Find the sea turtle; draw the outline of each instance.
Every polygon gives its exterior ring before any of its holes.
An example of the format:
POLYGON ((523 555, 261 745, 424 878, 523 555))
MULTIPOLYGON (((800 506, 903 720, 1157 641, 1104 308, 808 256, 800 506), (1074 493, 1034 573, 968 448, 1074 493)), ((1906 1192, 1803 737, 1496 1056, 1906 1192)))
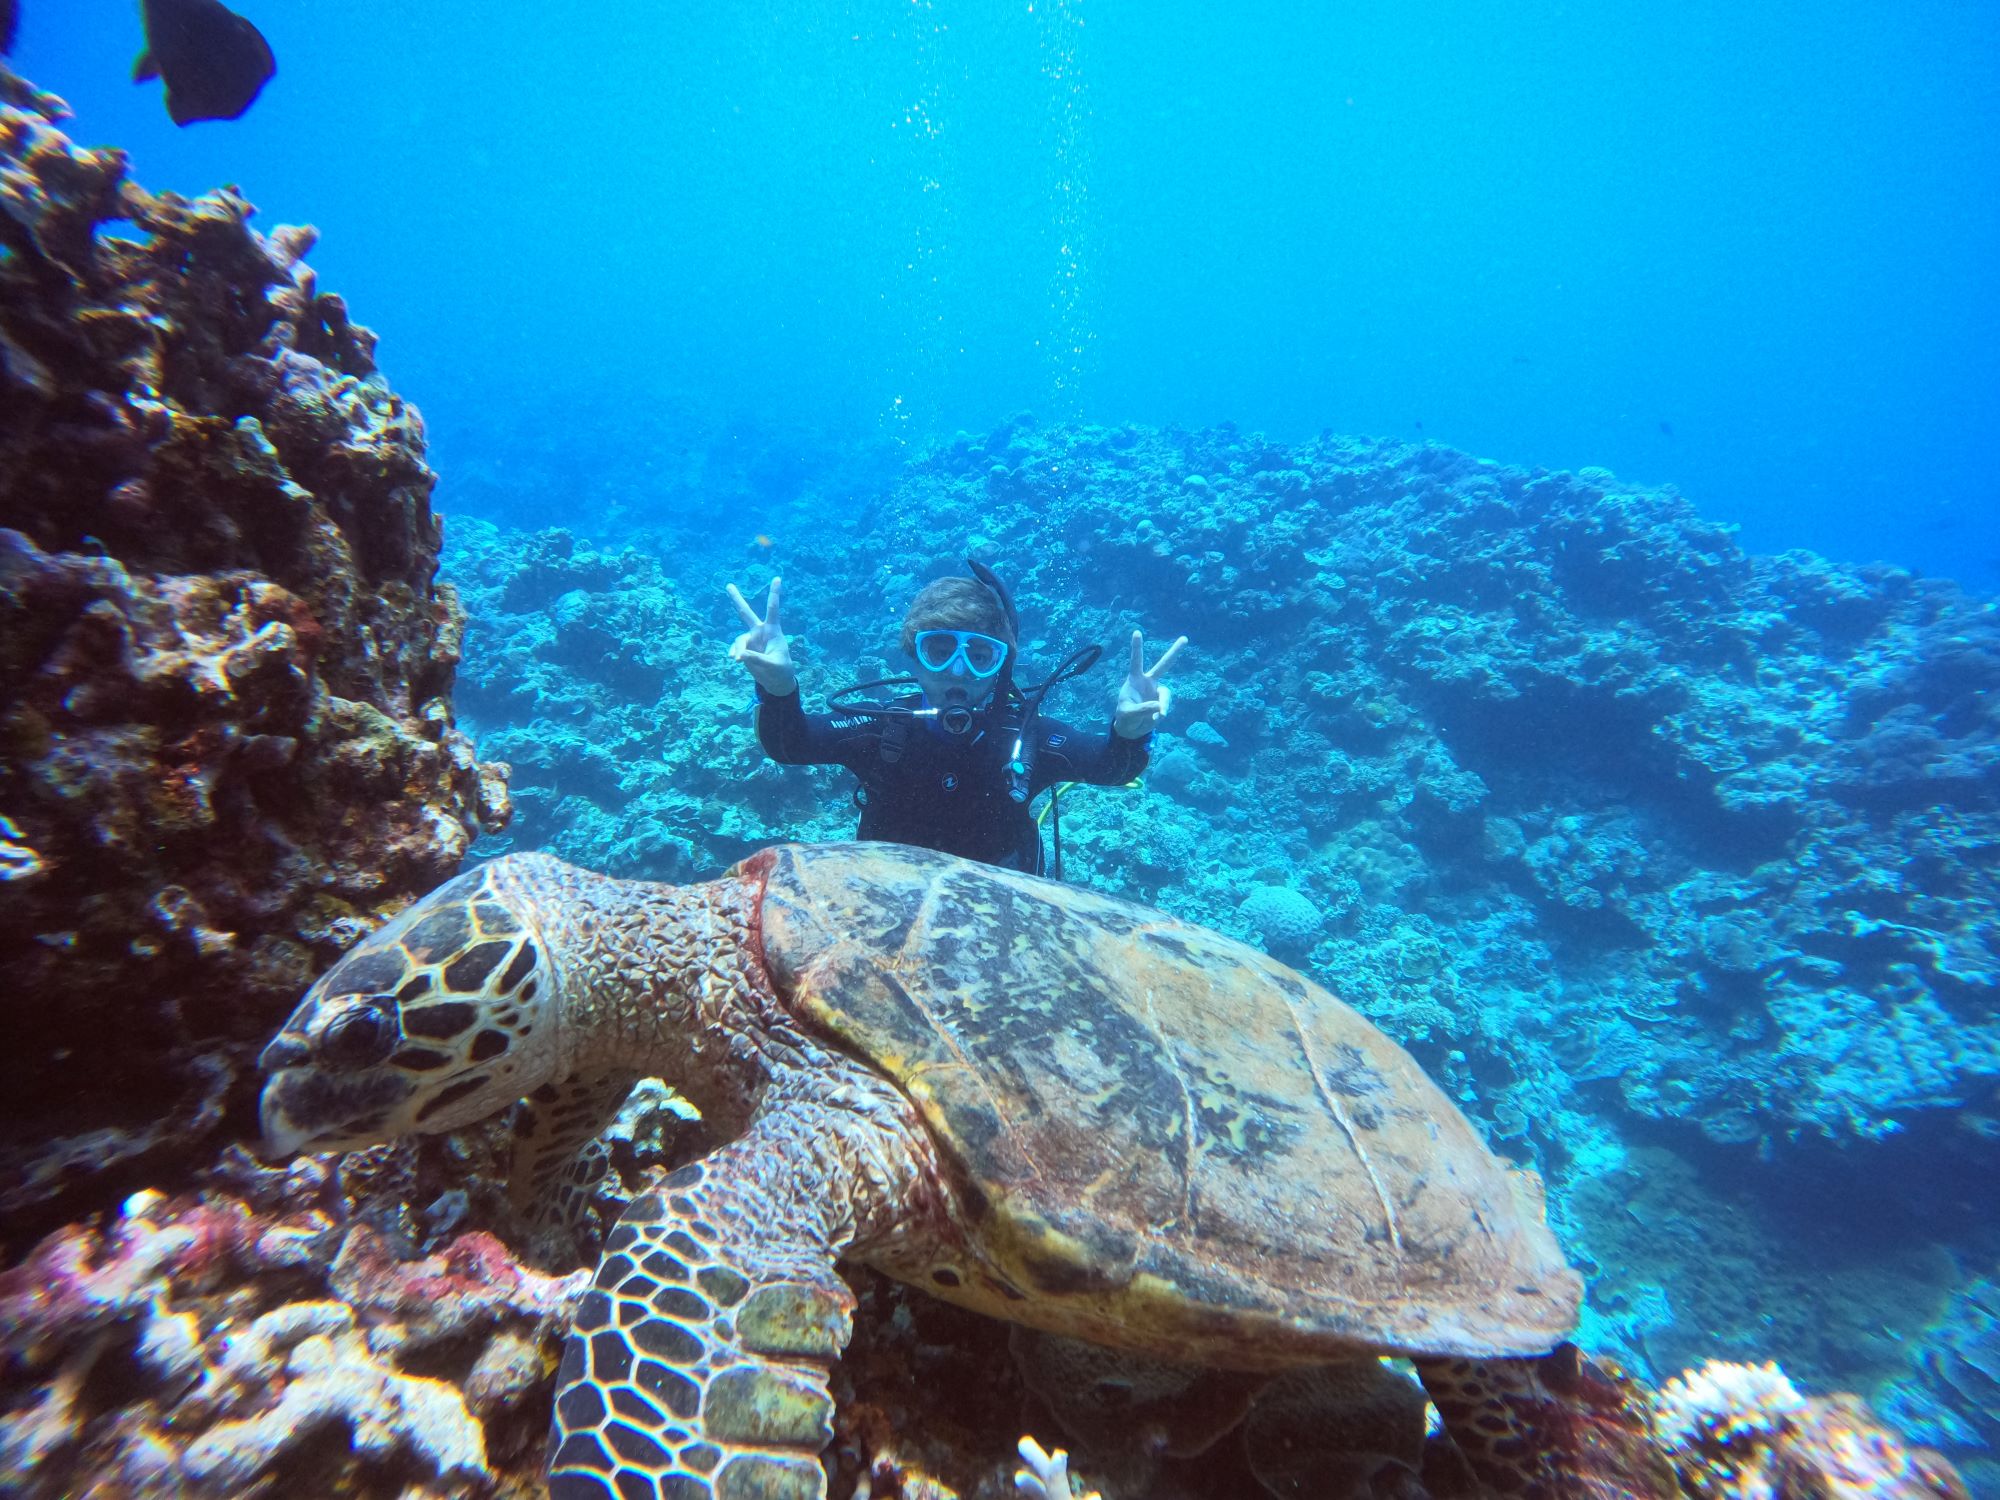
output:
POLYGON ((1503 1494, 1565 1494, 1565 1465, 1592 1462, 1562 1415, 1560 1346, 1577 1318, 1581 1286, 1547 1227, 1538 1180, 1503 1164, 1405 1052, 1319 986, 1254 949, 1139 904, 916 848, 870 843, 778 846, 749 857, 715 881, 679 887, 607 878, 539 854, 506 855, 448 882, 352 949, 311 989, 264 1054, 263 1126, 272 1149, 330 1151, 473 1124, 527 1096, 535 1117, 516 1152, 516 1181, 547 1188, 606 1121, 635 1076, 658 1075, 696 1104, 718 1148, 639 1193, 608 1237, 557 1374, 550 1479, 553 1500, 818 1500, 832 1414, 828 1372, 848 1341, 854 1299, 835 1264, 849 1259, 993 1317, 1144 1354, 1243 1370, 1278 1370, 1398 1352, 1415 1358, 1446 1423, 1486 1483, 1503 1494))

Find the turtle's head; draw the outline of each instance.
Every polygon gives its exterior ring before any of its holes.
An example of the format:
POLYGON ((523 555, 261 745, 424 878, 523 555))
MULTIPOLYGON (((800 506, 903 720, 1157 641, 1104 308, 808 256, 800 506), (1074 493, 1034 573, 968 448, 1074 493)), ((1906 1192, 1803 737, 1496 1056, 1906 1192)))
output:
POLYGON ((557 1069, 557 986, 545 945, 522 898, 502 891, 492 866, 451 880, 357 944, 312 987, 260 1058, 268 1077, 261 1100, 262 1131, 272 1153, 347 1150, 409 1134, 447 1131, 487 1118, 549 1079, 557 1069))

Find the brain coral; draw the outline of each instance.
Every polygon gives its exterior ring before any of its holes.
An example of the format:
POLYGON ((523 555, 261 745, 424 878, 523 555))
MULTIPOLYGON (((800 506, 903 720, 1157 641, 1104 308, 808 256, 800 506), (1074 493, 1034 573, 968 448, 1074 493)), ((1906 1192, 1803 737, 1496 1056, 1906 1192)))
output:
POLYGON ((1323 927, 1322 913, 1310 897, 1290 886, 1264 885, 1251 892, 1238 907, 1239 915, 1259 937, 1266 949, 1273 954, 1296 953, 1309 948, 1317 939, 1323 927))
POLYGON ((463 615, 454 592, 434 582, 441 537, 419 416, 376 371, 372 338, 302 262, 311 230, 252 231, 249 205, 229 190, 192 200, 143 192, 126 179, 122 153, 76 149, 54 127, 61 105, 0 71, 0 513, 0 989, 12 1002, 0 1085, 17 1125, 0 1156, 0 1212, 18 1234, 211 1149, 217 1123, 251 1101, 254 1051, 325 957, 408 898, 451 873, 477 833, 507 820, 504 768, 478 763, 451 710, 463 615))

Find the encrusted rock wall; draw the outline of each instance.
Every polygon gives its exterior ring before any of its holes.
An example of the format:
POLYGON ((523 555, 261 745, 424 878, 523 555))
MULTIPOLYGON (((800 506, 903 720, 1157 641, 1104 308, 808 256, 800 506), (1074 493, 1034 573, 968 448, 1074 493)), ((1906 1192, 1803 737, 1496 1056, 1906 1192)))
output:
POLYGON ((252 1125, 255 1053, 319 967, 357 934, 452 872, 475 836, 508 820, 505 766, 480 764, 452 719, 451 695, 464 617, 454 590, 435 581, 441 536, 419 414, 377 372, 370 335, 302 262, 312 230, 251 230, 251 206, 230 189, 191 200, 137 188, 119 151, 77 149, 55 127, 62 105, 0 71, 0 1017, 0 1091, 10 1123, 0 1141, 0 1216, 13 1252, 26 1234, 212 1154, 221 1124, 252 1125))

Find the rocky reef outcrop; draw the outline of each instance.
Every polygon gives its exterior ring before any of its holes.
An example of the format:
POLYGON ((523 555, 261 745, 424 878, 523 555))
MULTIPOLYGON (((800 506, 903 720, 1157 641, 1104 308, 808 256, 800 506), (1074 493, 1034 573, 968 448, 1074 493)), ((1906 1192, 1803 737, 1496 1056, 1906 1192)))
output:
POLYGON ((0 73, 0 1005, 9 1033, 0 1068, 9 1124, 0 1153, 0 1216, 11 1240, 151 1180, 173 1181, 214 1153, 222 1120, 249 1123, 255 1052, 320 966, 361 932, 453 871, 475 837, 507 822, 505 766, 479 763, 450 706, 464 617, 453 589, 435 581, 442 535, 420 417, 376 368, 373 339, 305 264, 311 229, 253 230, 250 204, 230 189, 191 199, 138 188, 120 151, 79 149, 58 130, 61 104, 0 73))

